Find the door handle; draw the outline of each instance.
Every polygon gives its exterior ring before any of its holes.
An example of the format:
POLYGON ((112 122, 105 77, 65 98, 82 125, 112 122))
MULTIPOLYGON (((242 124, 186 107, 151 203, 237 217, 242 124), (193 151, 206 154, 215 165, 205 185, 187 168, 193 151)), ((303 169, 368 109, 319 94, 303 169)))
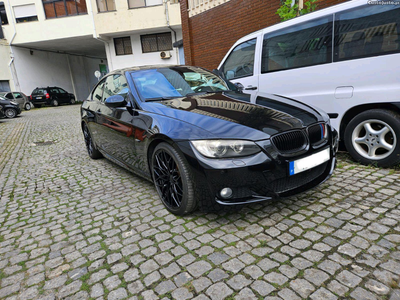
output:
POLYGON ((252 86, 250 85, 246 87, 245 90, 257 90, 257 87, 256 86, 252 86))

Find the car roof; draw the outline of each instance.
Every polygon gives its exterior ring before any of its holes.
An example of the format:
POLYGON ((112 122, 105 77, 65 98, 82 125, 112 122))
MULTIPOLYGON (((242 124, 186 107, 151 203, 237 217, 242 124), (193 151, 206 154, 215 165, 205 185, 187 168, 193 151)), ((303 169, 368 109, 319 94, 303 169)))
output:
POLYGON ((185 65, 167 64, 158 64, 154 65, 147 65, 130 67, 119 69, 114 70, 107 74, 108 75, 118 73, 123 73, 131 71, 147 70, 152 69, 166 68, 177 67, 193 67, 201 69, 200 67, 190 66, 185 65))

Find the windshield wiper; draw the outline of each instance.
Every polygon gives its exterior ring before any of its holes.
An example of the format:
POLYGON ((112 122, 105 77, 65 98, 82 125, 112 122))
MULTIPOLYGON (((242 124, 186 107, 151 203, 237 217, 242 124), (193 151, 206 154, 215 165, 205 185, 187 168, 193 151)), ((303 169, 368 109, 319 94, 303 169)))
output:
POLYGON ((204 91, 189 93, 184 96, 188 96, 199 95, 208 94, 220 93, 224 92, 233 91, 231 90, 221 90, 219 91, 204 91))
POLYGON ((160 97, 146 98, 145 101, 146 102, 156 101, 169 100, 176 98, 180 98, 179 97, 171 96, 169 97, 160 97))

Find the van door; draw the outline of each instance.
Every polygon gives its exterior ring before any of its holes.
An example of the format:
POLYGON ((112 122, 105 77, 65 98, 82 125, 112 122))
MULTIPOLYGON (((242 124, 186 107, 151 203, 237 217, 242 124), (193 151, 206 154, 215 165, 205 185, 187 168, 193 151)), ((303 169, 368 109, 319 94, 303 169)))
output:
POLYGON ((225 78, 236 84, 241 84, 243 87, 243 92, 252 95, 251 102, 254 103, 255 101, 255 96, 258 90, 258 83, 259 65, 257 62, 255 65, 255 60, 257 49, 257 37, 255 37, 237 45, 230 53, 224 62, 220 67, 219 70, 224 74, 225 78))

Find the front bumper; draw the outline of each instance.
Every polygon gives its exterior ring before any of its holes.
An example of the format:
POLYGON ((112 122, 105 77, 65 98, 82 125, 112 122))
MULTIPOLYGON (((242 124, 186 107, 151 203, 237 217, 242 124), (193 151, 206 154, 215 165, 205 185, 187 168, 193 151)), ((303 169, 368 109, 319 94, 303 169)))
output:
POLYGON ((200 208, 207 208, 219 206, 229 206, 246 204, 265 201, 296 194, 312 188, 327 180, 332 174, 336 165, 336 154, 335 139, 337 139, 337 134, 333 130, 329 143, 319 149, 312 149, 299 156, 287 158, 283 157, 276 153, 269 140, 259 141, 257 143, 263 151, 253 156, 234 159, 214 159, 206 158, 196 151, 189 142, 181 142, 177 144, 185 155, 195 179, 195 185, 201 188, 201 198, 199 202, 200 208), (290 161, 296 160, 313 154, 329 147, 330 158, 329 160, 313 168, 294 175, 289 175, 289 165, 290 161), (220 191, 225 188, 230 188, 232 191, 232 196, 228 199, 221 198, 220 191))

